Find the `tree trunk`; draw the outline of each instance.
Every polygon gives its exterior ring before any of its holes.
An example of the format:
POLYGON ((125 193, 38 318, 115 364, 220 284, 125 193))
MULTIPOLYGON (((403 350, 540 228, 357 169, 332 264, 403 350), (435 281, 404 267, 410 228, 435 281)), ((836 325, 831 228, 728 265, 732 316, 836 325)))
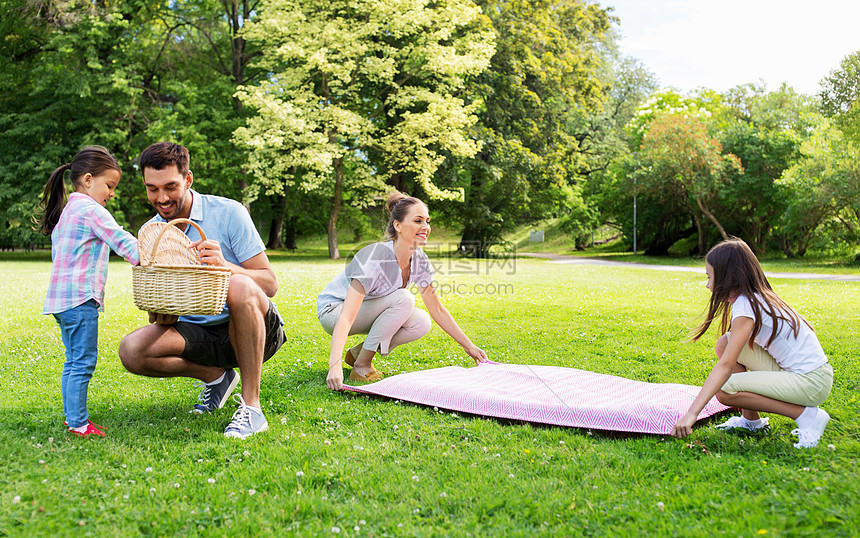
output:
POLYGON ((340 208, 342 201, 342 195, 344 171, 343 157, 337 157, 333 161, 335 172, 335 186, 330 215, 327 224, 329 258, 334 259, 339 259, 339 254, 337 236, 337 222, 340 208))
POLYGON ((297 218, 294 216, 290 216, 286 218, 284 230, 284 247, 294 252, 297 248, 296 237, 296 224, 297 218))
POLYGON ((699 208, 718 229, 720 233, 724 240, 728 240, 728 236, 723 227, 714 216, 707 208, 700 197, 696 197, 696 201, 699 208))
POLYGON ((277 206, 272 220, 267 248, 272 249, 279 249, 284 247, 284 243, 282 239, 282 233, 287 204, 287 195, 285 194, 276 197, 277 206))
POLYGON ((705 249, 705 243, 704 230, 702 225, 701 218, 697 212, 694 212, 693 214, 698 236, 698 255, 703 256, 706 254, 705 249))

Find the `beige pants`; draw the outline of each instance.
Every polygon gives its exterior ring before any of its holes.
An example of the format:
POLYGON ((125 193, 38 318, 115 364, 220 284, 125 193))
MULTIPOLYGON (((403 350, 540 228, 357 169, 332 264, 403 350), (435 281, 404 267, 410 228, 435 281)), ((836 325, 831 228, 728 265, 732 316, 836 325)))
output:
MULTIPOLYGON (((722 388, 725 393, 749 392, 762 395, 777 400, 804 406, 818 406, 826 400, 832 390, 833 371, 829 362, 806 374, 801 374, 783 370, 769 353, 755 342, 752 350, 745 343, 738 357, 738 363, 746 367, 748 371, 732 374, 722 388)), ((731 332, 726 334, 729 341, 731 332)))
MULTIPOLYGON (((386 355, 397 346, 417 340, 426 334, 432 325, 428 312, 415 307, 415 298, 413 293, 406 289, 400 289, 387 296, 363 301, 349 334, 367 334, 362 348, 386 355)), ((322 326, 328 334, 332 333, 343 308, 343 303, 339 303, 320 314, 319 319, 322 326)))

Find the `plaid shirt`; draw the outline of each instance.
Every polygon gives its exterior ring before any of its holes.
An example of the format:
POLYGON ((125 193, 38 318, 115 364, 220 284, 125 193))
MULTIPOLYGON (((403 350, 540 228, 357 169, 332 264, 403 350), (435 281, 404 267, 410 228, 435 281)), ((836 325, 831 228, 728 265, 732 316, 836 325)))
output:
POLYGON ((58 222, 51 235, 53 264, 50 282, 42 314, 50 314, 62 312, 94 299, 99 303, 99 310, 104 311, 104 291, 107 274, 109 250, 112 249, 134 265, 139 264, 138 242, 134 236, 119 226, 108 210, 87 195, 75 192, 71 194, 58 222))

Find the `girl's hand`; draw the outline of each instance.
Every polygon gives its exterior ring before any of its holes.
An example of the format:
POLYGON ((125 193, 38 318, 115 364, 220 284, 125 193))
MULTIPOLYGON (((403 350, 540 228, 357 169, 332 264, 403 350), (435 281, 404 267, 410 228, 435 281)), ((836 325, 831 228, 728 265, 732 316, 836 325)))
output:
POLYGON ((680 439, 687 437, 692 431, 692 426, 695 424, 697 416, 686 413, 677 421, 672 430, 671 435, 680 439))
POLYGON ((476 365, 484 362, 488 362, 489 360, 486 354, 482 349, 474 345, 463 348, 469 356, 475 360, 476 365))
POLYGON ((343 372, 339 363, 336 367, 330 368, 326 381, 327 387, 331 390, 342 390, 344 377, 343 376, 343 372))

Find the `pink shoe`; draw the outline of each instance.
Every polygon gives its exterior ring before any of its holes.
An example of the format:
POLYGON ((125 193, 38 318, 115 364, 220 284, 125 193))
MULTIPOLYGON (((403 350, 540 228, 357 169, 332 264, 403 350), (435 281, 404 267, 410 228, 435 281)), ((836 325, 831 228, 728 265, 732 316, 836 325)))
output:
POLYGON ((105 433, 100 430, 92 421, 88 421, 87 427, 84 432, 80 432, 74 429, 69 428, 69 432, 77 436, 82 437, 87 437, 91 435, 104 437, 105 433))

